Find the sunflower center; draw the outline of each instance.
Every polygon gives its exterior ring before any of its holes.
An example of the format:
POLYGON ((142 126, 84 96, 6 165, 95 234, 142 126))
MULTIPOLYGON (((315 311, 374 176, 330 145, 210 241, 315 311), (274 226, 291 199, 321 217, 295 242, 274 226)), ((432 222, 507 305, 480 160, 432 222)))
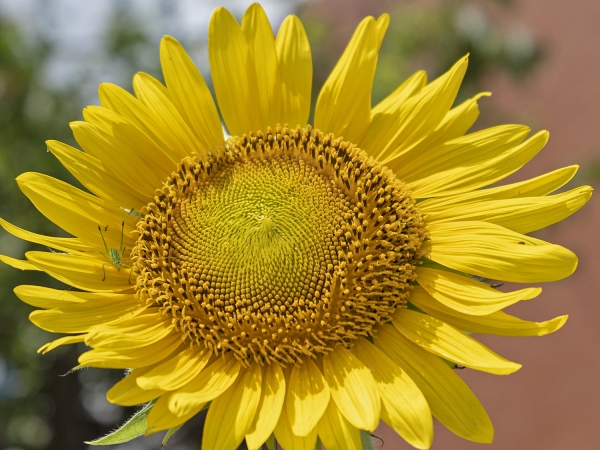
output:
POLYGON ((231 139, 223 152, 203 160, 196 158, 185 159, 146 208, 138 227, 140 236, 133 252, 138 278, 136 289, 173 318, 184 340, 209 348, 216 353, 232 352, 242 361, 294 363, 304 355, 324 354, 338 345, 350 346, 356 337, 371 335, 375 325, 387 319, 397 307, 405 305, 424 234, 424 225, 414 200, 404 185, 390 172, 350 144, 310 129, 289 130, 285 128, 231 139))

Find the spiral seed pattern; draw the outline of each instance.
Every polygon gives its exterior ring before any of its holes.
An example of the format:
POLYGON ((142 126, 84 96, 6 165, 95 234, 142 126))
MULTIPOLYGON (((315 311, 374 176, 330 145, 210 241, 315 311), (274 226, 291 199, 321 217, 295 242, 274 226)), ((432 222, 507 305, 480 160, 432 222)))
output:
POLYGON ((310 128, 292 130, 280 128, 229 139, 223 151, 205 158, 185 158, 143 212, 143 219, 138 223, 139 238, 132 254, 138 278, 135 289, 172 317, 185 342, 211 349, 216 355, 231 351, 241 362, 295 364, 305 355, 325 354, 337 345, 350 346, 356 337, 372 335, 375 325, 386 321, 396 308, 405 306, 425 235, 424 223, 410 191, 391 172, 348 143, 310 128))

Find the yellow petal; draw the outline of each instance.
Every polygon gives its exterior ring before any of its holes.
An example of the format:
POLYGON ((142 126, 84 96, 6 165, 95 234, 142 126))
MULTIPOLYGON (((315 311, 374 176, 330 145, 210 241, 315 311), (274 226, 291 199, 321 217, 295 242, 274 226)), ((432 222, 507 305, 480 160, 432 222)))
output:
POLYGON ((377 18, 376 22, 377 38, 378 42, 377 50, 379 51, 384 38, 390 23, 390 18, 389 14, 385 13, 377 18))
MULTIPOLYGON (((116 295, 111 300, 99 295, 96 299, 80 303, 71 303, 55 309, 33 311, 29 317, 30 321, 40 328, 54 333, 81 333, 89 331, 91 327, 125 317, 131 316, 148 306, 144 302, 140 302, 139 297, 132 295, 116 295)), ((61 291, 55 292, 58 296, 61 291)))
POLYGON ((177 137, 158 114, 134 96, 119 86, 109 83, 102 83, 99 88, 99 98, 103 107, 107 108, 117 113, 130 122, 141 131, 158 147, 165 153, 175 160, 181 159, 189 155, 187 150, 177 137))
POLYGON ((45 344, 36 351, 39 353, 45 354, 54 349, 60 346, 65 345, 80 343, 84 341, 86 335, 67 336, 63 337, 50 342, 45 344))
MULTIPOLYGON (((117 179, 120 185, 125 185, 135 198, 146 199, 145 204, 149 202, 153 197, 156 186, 153 182, 152 178, 147 177, 145 171, 135 169, 140 166, 138 159, 130 150, 123 146, 115 146, 113 142, 109 142, 97 127, 91 124, 84 122, 71 122, 70 126, 76 141, 85 152, 98 160, 106 169, 110 173, 117 179)), ((135 207, 132 203, 131 207, 135 207)))
POLYGON ((463 331, 484 334, 491 334, 505 336, 542 336, 556 331, 562 327, 569 317, 565 315, 543 322, 534 322, 526 321, 499 311, 483 316, 475 316, 461 313, 445 306, 437 301, 423 290, 414 290, 410 293, 410 302, 423 311, 463 331))
MULTIPOLYGON (((428 182, 430 177, 443 177, 447 171, 462 169, 471 169, 509 151, 522 143, 530 131, 528 127, 521 125, 500 125, 462 136, 448 142, 444 142, 422 154, 416 155, 399 168, 397 172, 400 178, 417 189, 428 182)), ((433 182, 438 178, 432 178, 433 182)))
POLYGON ((106 324, 93 327, 86 337, 86 344, 95 348, 83 354, 79 358, 80 364, 89 366, 110 368, 145 367, 158 363, 166 358, 179 347, 181 340, 179 333, 175 332, 170 318, 161 316, 155 308, 151 308, 133 317, 125 318, 106 324))
POLYGON ((89 106, 83 109, 83 116, 86 122, 96 126, 100 133, 117 151, 119 155, 127 155, 130 162, 134 162, 138 165, 128 167, 130 173, 136 170, 142 171, 147 178, 156 186, 161 184, 171 173, 180 159, 171 152, 166 153, 161 149, 139 129, 134 125, 112 110, 99 106, 89 106))
POLYGON ((481 97, 491 95, 487 93, 481 93, 467 100, 458 106, 449 111, 444 118, 431 133, 400 156, 386 162, 386 166, 395 172, 402 171, 402 167, 411 159, 423 154, 429 150, 443 144, 448 141, 464 136, 475 122, 479 115, 478 101, 481 97))
POLYGON ((541 288, 529 288, 506 293, 497 290, 485 284, 470 278, 448 271, 423 267, 419 267, 416 271, 419 285, 410 293, 411 299, 415 292, 419 293, 422 288, 444 305, 462 313, 476 315, 485 315, 498 311, 519 301, 533 299, 541 293, 541 288))
POLYGON ((281 118, 279 122, 283 125, 287 123, 292 128, 298 126, 302 127, 306 126, 310 112, 313 69, 311 52, 307 37, 300 19, 294 15, 290 15, 283 22, 277 35, 276 48, 281 88, 281 118))
POLYGON ((24 260, 21 260, 4 255, 0 255, 0 261, 7 265, 20 270, 30 270, 41 271, 42 269, 28 261, 24 260))
POLYGON ((130 269, 123 267, 119 271, 114 264, 110 264, 107 260, 101 260, 84 256, 58 253, 32 251, 25 254, 28 261, 53 277, 65 283, 80 289, 107 292, 118 292, 132 289, 136 277, 130 277, 130 269))
POLYGON ((431 446, 433 438, 433 425, 430 408, 423 394, 408 374, 384 353, 364 338, 359 338, 354 347, 354 351, 359 359, 371 370, 380 395, 382 404, 381 415, 383 420, 413 446, 420 449, 427 449, 431 446))
POLYGON ((106 298, 110 299, 114 296, 120 296, 124 294, 102 294, 53 289, 40 286, 28 285, 20 285, 15 288, 14 291, 18 298, 24 302, 35 307, 46 309, 50 309, 64 306, 75 303, 84 303, 90 299, 101 298, 106 298))
POLYGON ((546 195, 558 189, 571 180, 577 171, 579 166, 574 165, 560 169, 554 171, 531 179, 498 187, 483 189, 452 196, 432 198, 419 203, 419 207, 425 214, 443 211, 459 204, 464 205, 473 202, 492 200, 541 196, 546 195))
POLYGON ((218 358, 202 371, 186 385, 173 393, 169 401, 169 409, 175 414, 180 416, 187 415, 190 411, 222 394, 235 382, 241 369, 241 365, 237 359, 231 355, 218 358))
POLYGON ((178 426, 186 422, 200 412, 205 406, 204 404, 199 406, 184 416, 178 416, 174 414, 168 409, 168 405, 171 394, 168 394, 161 396, 152 408, 148 416, 146 435, 150 435, 159 431, 170 429, 178 426))
POLYGON ((403 154, 433 131, 447 114, 455 99, 468 63, 467 56, 460 60, 446 73, 404 102, 401 107, 392 111, 388 114, 382 114, 375 116, 363 141, 365 147, 372 149, 371 154, 378 160, 384 162, 403 154))
POLYGON ((153 366, 148 367, 137 368, 117 383, 108 391, 106 396, 109 402, 123 406, 133 406, 145 403, 155 399, 164 394, 166 392, 158 389, 150 390, 145 390, 139 387, 136 382, 138 378, 152 370, 153 366))
MULTIPOLYGON (((137 72, 133 78, 133 86, 136 97, 145 105, 156 113, 165 123, 168 128, 176 135, 179 142, 185 149, 187 154, 192 155, 203 155, 203 153, 198 151, 204 148, 199 143, 204 141, 196 137, 195 133, 190 128, 169 96, 171 94, 162 83, 150 75, 142 72, 137 72)), ((224 138, 221 132, 221 140, 224 138)))
POLYGON ((180 337, 177 333, 174 333, 157 342, 144 346, 135 346, 130 349, 121 349, 115 351, 100 349, 94 349, 86 352, 81 355, 78 360, 81 365, 93 367, 105 368, 124 369, 132 367, 146 367, 160 362, 171 355, 180 345, 180 337))
POLYGON ((286 450, 314 450, 317 439, 317 427, 315 427, 305 436, 298 436, 293 433, 291 425, 289 421, 288 414, 287 399, 281 411, 280 417, 274 432, 278 444, 282 446, 286 450))
POLYGON ((374 432, 380 420, 380 400, 377 386, 369 369, 355 356, 348 350, 338 345, 334 351, 324 356, 323 361, 324 375, 330 389, 332 398, 343 415, 356 428, 374 432))
POLYGON ((261 396, 261 385, 262 377, 260 365, 255 363, 243 372, 228 390, 213 401, 210 406, 206 418, 202 440, 202 450, 230 450, 237 449, 244 439, 252 424, 261 396))
POLYGON ((367 17, 359 24, 343 54, 322 88, 317 101, 314 121, 315 127, 325 133, 332 133, 351 142, 359 142, 369 126, 371 118, 371 93, 377 58, 379 42, 377 26, 373 17, 367 17))
MULTIPOLYGON (((485 141, 473 142, 468 142, 476 133, 468 134, 465 140, 459 139, 444 144, 445 149, 438 148, 439 152, 429 151, 433 160, 424 167, 419 180, 413 177, 414 181, 407 183, 412 190, 415 197, 420 198, 455 195, 490 185, 504 178, 518 170, 524 165, 544 147, 548 139, 548 133, 543 130, 520 145, 516 144, 527 134, 527 130, 524 126, 520 132, 518 126, 504 126, 507 139, 493 139, 489 144, 485 141), (455 150, 460 148, 459 153, 447 152, 445 150, 455 150)), ((407 176, 408 172, 403 168, 402 177, 407 176)), ((491 130, 483 130, 482 135, 491 130)))
POLYGON ((135 218, 123 210, 106 201, 77 189, 69 184, 45 175, 31 172, 22 174, 16 179, 20 188, 42 214, 67 232, 76 236, 99 249, 104 249, 102 237, 98 227, 102 227, 102 233, 109 247, 119 248, 122 236, 125 247, 132 248, 135 242, 131 234, 134 229, 135 218), (125 221, 125 227, 122 232, 121 223, 125 221))
POLYGON ((247 40, 235 19, 225 8, 220 7, 214 11, 210 21, 208 42, 210 63, 213 83, 220 110, 229 131, 231 135, 241 136, 248 132, 259 130, 265 125, 259 108, 258 87, 254 65, 247 40), (248 107, 253 108, 252 114, 248 113, 248 107))
POLYGON ((225 142, 218 113, 211 94, 202 76, 179 42, 170 36, 165 36, 161 42, 160 55, 162 69, 170 98, 189 127, 194 131, 199 147, 209 149, 219 148, 225 142))
POLYGON ((330 390, 321 372, 315 363, 309 357, 305 357, 302 365, 295 366, 292 370, 288 384, 288 390, 286 398, 286 405, 287 411, 286 418, 289 422, 293 433, 297 436, 308 436, 315 427, 323 414, 326 408, 330 398, 330 390))
POLYGON ((154 389, 161 389, 167 391, 173 391, 185 385, 198 375, 207 364, 211 354, 208 350, 190 349, 189 348, 178 353, 172 358, 158 365, 153 369, 142 377, 138 378, 137 382, 140 387, 147 390, 154 389))
POLYGON ((334 402, 330 402, 318 425, 318 434, 325 447, 329 450, 362 450, 363 448, 361 440, 360 431, 349 423, 341 413, 334 402))
POLYGON ((262 118, 261 128, 264 129, 268 126, 273 127, 281 122, 281 92, 278 71, 278 63, 274 36, 267 17, 262 7, 257 3, 253 3, 248 8, 242 19, 241 29, 246 39, 257 83, 257 93, 258 102, 256 106, 262 118))
POLYGON ((466 220, 467 221, 483 221, 500 225, 516 232, 525 234, 541 229, 558 222, 566 218, 581 208, 591 198, 593 190, 590 186, 583 186, 563 193, 551 196, 496 200, 472 202, 465 205, 458 204, 452 208, 448 208, 441 212, 426 213, 426 219, 428 223, 466 220))
POLYGON ((403 308, 399 308, 392 317, 392 323, 405 337, 428 351, 467 367, 499 375, 511 374, 520 369, 521 365, 507 360, 501 357, 477 341, 438 319, 421 313, 403 308))
POLYGON ((94 194, 99 197, 121 207, 138 211, 148 203, 148 198, 140 195, 117 177, 98 159, 82 151, 61 142, 50 140, 46 142, 47 147, 52 153, 71 174, 84 186, 94 194))
POLYGON ((276 362, 272 364, 264 366, 264 374, 262 383, 261 398, 252 424, 245 437, 247 446, 249 450, 258 450, 272 433, 279 419, 285 398, 286 388, 285 378, 282 370, 276 362))
MULTIPOLYGON (((402 108, 403 103, 407 101, 411 97, 421 91, 427 84, 427 73, 422 70, 415 73, 408 78, 395 90, 372 109, 373 122, 374 124, 376 116, 393 114, 402 108)), ((365 147, 366 141, 362 139, 360 147, 366 150, 370 150, 365 147)))
POLYGON ((111 350, 119 350, 140 347, 162 340, 170 334, 174 329, 174 325, 171 318, 160 314, 158 308, 149 308, 132 317, 124 317, 111 323, 97 325, 90 330, 86 339, 86 344, 93 347, 111 350))
POLYGON ((513 232, 497 225, 481 222, 459 222, 455 223, 441 223, 427 225, 431 240, 427 257, 443 265, 462 272, 497 280, 526 283, 553 281, 565 278, 573 273, 577 266, 577 257, 568 249, 513 232))
POLYGON ((491 443, 493 439, 493 426, 484 408, 470 389, 454 371, 440 358, 422 349, 405 338, 392 325, 385 325, 379 329, 376 340, 375 345, 386 354, 397 364, 408 373, 410 377, 417 385, 427 400, 433 415, 445 426, 460 437, 479 443, 491 443))
POLYGON ((371 112, 372 119, 365 134, 357 144, 357 146, 371 155, 379 154, 380 150, 388 145, 386 130, 386 126, 402 114, 404 104, 410 98, 418 93, 427 83, 427 75, 425 71, 418 71, 406 80, 394 91, 374 107, 371 112))

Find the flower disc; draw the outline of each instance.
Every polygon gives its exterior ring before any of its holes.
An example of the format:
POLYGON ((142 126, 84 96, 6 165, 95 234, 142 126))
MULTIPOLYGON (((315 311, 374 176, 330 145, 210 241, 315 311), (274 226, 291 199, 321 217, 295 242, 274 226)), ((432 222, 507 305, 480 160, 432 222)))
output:
POLYGON ((415 278, 415 269, 424 235, 424 224, 410 192, 392 173, 346 142, 309 129, 292 131, 281 129, 230 140, 224 151, 205 160, 186 158, 143 212, 145 216, 138 226, 140 237, 133 252, 139 277, 137 288, 175 317, 180 332, 193 343, 209 347, 217 353, 232 350, 240 361, 295 363, 302 355, 329 352, 338 344, 346 346, 359 336, 369 336, 374 325, 387 320, 397 307, 406 303, 409 285, 415 278))

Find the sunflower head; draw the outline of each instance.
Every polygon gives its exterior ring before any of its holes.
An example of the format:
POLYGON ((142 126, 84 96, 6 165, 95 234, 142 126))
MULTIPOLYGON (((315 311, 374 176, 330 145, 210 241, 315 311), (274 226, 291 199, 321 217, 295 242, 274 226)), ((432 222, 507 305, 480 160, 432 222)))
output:
POLYGON ((159 51, 165 84, 143 73, 134 77, 135 96, 109 83, 100 86, 101 105, 84 109, 84 121, 71 124, 81 150, 50 140, 47 146, 89 192, 40 174, 24 174, 16 181, 38 209, 74 237, 57 238, 33 234, 0 219, 0 224, 14 235, 62 252, 27 252, 25 261, 1 256, 6 263, 23 270, 41 270, 77 289, 55 290, 37 286, 19 286, 14 290, 22 300, 39 308, 29 318, 42 329, 68 334, 40 348, 44 353, 61 345, 82 342, 92 348, 79 357, 80 366, 128 369, 127 375, 108 392, 110 402, 127 406, 146 404, 140 413, 148 433, 175 429, 206 408, 203 449, 235 450, 245 440, 250 450, 257 450, 273 435, 284 449, 313 449, 318 437, 328 450, 361 448, 361 432, 374 430, 382 419, 415 448, 430 448, 433 436, 432 415, 457 435, 474 442, 492 442, 493 426, 481 404, 452 368, 458 365, 495 374, 509 374, 521 368, 476 341, 469 333, 538 337, 561 328, 567 316, 533 323, 501 312, 504 307, 539 296, 541 289, 528 287, 510 292, 497 290, 487 279, 524 283, 560 280, 575 271, 578 258, 569 250, 526 235, 568 217, 589 200, 592 188, 582 187, 550 196, 572 178, 578 168, 568 167, 522 182, 491 187, 519 169, 544 147, 549 135, 544 130, 528 138, 528 126, 504 125, 468 133, 479 113, 477 103, 486 92, 454 105, 467 65, 466 56, 430 84, 424 71, 414 74, 379 104, 371 106, 371 92, 379 48, 390 18, 364 18, 318 96, 313 123, 309 124, 312 71, 310 47, 301 23, 295 15, 285 19, 275 37, 262 7, 254 3, 239 23, 222 7, 211 17, 208 46, 215 100, 200 73, 175 38, 164 37, 159 51), (225 136, 220 116, 231 136, 225 136))

